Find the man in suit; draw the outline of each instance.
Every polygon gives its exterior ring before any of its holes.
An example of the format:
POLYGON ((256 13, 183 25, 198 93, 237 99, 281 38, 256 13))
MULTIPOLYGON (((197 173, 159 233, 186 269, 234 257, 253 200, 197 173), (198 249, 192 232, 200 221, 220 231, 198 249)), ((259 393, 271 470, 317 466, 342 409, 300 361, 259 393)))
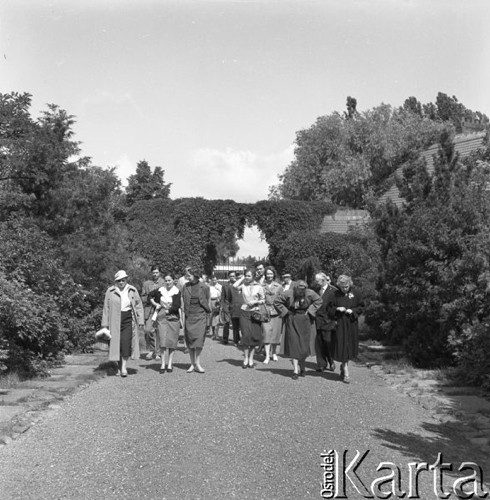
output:
POLYGON ((265 279, 265 274, 264 276, 265 270, 265 266, 263 262, 257 262, 255 266, 255 281, 260 284, 263 284, 265 279))
POLYGON ((233 330, 233 340, 235 344, 238 344, 240 340, 239 324, 240 314, 240 310, 243 300, 240 291, 232 285, 237 281, 236 271, 230 271, 228 274, 229 281, 223 285, 221 297, 221 306, 224 323, 222 344, 228 344, 229 338, 230 322, 233 330))
POLYGON ((317 334, 315 340, 315 350, 317 361, 317 367, 316 371, 325 371, 328 365, 330 371, 335 371, 335 363, 331 356, 332 335, 335 331, 335 322, 327 316, 327 308, 331 295, 336 289, 330 284, 331 280, 329 276, 323 272, 320 272, 315 275, 315 282, 318 287, 318 293, 322 299, 322 304, 316 315, 315 321, 316 321, 317 334))

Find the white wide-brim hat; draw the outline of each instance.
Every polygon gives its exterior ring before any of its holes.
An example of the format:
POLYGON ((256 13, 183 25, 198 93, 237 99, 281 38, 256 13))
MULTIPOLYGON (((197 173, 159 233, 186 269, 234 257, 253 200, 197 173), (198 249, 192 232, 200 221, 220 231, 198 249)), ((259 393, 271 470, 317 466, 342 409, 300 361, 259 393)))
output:
POLYGON ((115 280, 117 281, 121 279, 126 278, 128 277, 127 273, 123 270, 119 270, 115 275, 115 280))

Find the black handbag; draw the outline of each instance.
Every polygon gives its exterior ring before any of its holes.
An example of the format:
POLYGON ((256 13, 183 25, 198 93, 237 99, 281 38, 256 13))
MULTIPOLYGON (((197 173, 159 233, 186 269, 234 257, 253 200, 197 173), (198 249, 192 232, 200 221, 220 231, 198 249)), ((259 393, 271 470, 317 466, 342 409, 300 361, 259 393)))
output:
POLYGON ((270 320, 270 314, 268 309, 264 304, 260 304, 257 309, 252 311, 251 315, 252 319, 258 322, 264 323, 265 322, 269 322, 270 320))

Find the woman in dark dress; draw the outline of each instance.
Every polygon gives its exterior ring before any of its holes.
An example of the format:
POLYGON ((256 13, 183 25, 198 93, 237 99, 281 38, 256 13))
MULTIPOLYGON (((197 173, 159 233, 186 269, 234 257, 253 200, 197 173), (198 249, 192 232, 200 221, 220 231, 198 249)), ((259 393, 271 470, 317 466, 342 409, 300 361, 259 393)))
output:
POLYGON ((168 274, 164 278, 165 285, 158 289, 160 297, 159 303, 150 296, 150 300, 155 309, 156 318, 155 323, 157 330, 161 354, 161 362, 160 373, 173 373, 173 355, 178 346, 178 342, 180 329, 180 318, 181 296, 179 290, 174 284, 174 280, 172 276, 168 274), (165 353, 167 354, 168 364, 166 369, 165 362, 165 353))
POLYGON ((285 323, 285 333, 284 354, 291 358, 293 365, 293 379, 297 380, 299 375, 304 376, 305 372, 305 360, 310 354, 310 343, 316 312, 322 305, 322 300, 320 296, 313 291, 307 288, 306 282, 302 281, 298 281, 293 288, 279 295, 274 301, 274 305, 284 319, 285 323))
POLYGON ((200 272, 194 268, 189 271, 192 275, 191 279, 185 285, 183 289, 183 301, 185 317, 185 325, 184 334, 187 347, 189 351, 191 365, 187 371, 189 373, 195 372, 204 374, 204 370, 201 365, 200 358, 204 343, 207 323, 207 316, 211 311, 209 286, 200 281, 200 272))
POLYGON ((255 347, 262 345, 262 326, 261 322, 255 320, 252 315, 254 311, 258 310, 259 306, 265 304, 265 294, 262 286, 255 281, 253 271, 249 269, 245 271, 243 277, 232 285, 241 292, 243 303, 241 307, 240 322, 240 328, 242 335, 241 342, 244 352, 243 368, 254 368, 254 355, 255 347))
POLYGON ((335 333, 332 337, 333 351, 332 355, 333 359, 341 363, 340 372, 341 379, 346 383, 350 383, 349 368, 348 364, 350 360, 356 357, 358 353, 358 317, 362 312, 364 304, 358 290, 352 286, 353 284, 352 279, 346 275, 340 275, 336 284, 338 289, 331 294, 327 310, 329 317, 336 321, 336 328, 335 333))

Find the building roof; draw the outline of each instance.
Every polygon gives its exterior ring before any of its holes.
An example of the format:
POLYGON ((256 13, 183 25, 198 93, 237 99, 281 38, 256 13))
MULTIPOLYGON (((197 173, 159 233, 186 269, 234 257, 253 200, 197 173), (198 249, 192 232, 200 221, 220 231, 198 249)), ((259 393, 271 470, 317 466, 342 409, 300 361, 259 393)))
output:
MULTIPOLYGON (((455 152, 459 154, 461 158, 468 156, 472 153, 483 147, 483 140, 487 132, 476 132, 478 133, 466 134, 462 134, 455 136, 453 143, 455 148, 455 152)), ((397 169, 393 175, 393 185, 377 200, 382 204, 390 199, 395 205, 400 207, 404 201, 400 194, 395 182, 394 183, 395 177, 402 174, 403 166, 397 169)), ((421 153, 421 157, 426 160, 427 168, 430 175, 432 175, 434 171, 434 156, 437 155, 440 145, 437 143, 429 147, 428 149, 421 153)))
POLYGON ((321 233, 332 232, 344 234, 348 232, 349 229, 366 223, 369 217, 368 211, 364 210, 347 209, 345 210, 337 210, 336 214, 325 216, 319 231, 321 233))

